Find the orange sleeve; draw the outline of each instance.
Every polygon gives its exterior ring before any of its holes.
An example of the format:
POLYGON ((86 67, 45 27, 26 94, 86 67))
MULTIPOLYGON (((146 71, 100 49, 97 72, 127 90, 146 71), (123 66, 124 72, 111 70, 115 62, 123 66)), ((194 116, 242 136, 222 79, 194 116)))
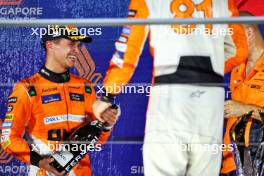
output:
MULTIPOLYGON (((228 44, 229 48, 230 49, 226 50, 226 53, 228 53, 227 59, 225 63, 225 73, 231 72, 232 68, 236 67, 237 66, 242 63, 246 62, 246 60, 248 56, 248 50, 246 36, 242 25, 238 24, 229 24, 229 29, 232 29, 232 33, 234 33, 230 36, 227 36, 225 43, 226 47, 228 44)), ((228 4, 230 13, 231 13, 231 17, 234 17, 239 15, 239 13, 238 11, 235 3, 234 0, 228 0, 228 4)))
POLYGON ((9 153, 13 155, 18 159, 26 163, 30 163, 30 149, 28 144, 23 138, 24 133, 26 128, 26 125, 30 117, 30 99, 25 88, 20 83, 15 86, 13 91, 11 95, 9 96, 8 101, 8 110, 3 124, 2 125, 2 129, 1 144, 3 148, 4 149, 9 153))
POLYGON ((106 143, 108 139, 111 134, 112 130, 108 131, 102 131, 100 136, 98 140, 98 143, 102 144, 106 143))
MULTIPOLYGON (((148 34, 149 29, 147 25, 130 25, 128 26, 124 26, 121 34, 119 38, 115 43, 115 49, 116 49, 110 62, 110 65, 106 73, 106 76, 104 80, 104 85, 107 92, 113 94, 118 94, 121 89, 121 86, 127 84, 131 78, 138 63, 139 57, 141 53, 146 39, 148 34), (119 87, 119 89, 115 89, 115 87, 119 87)), ((150 15, 145 0, 131 0, 129 7, 128 18, 146 18, 150 15)))

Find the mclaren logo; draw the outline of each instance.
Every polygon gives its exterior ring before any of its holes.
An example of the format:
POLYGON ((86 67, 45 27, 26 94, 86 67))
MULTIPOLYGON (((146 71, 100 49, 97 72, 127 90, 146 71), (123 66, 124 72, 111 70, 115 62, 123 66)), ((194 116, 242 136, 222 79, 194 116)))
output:
POLYGON ((102 78, 102 74, 100 73, 95 73, 96 66, 93 59, 92 58, 89 52, 84 45, 83 47, 82 45, 81 49, 81 53, 78 57, 78 61, 77 61, 75 66, 77 70, 79 73, 80 77, 82 77, 86 79, 91 81, 92 83, 96 84, 102 78))
POLYGON ((19 5, 22 1, 23 0, 0 0, 0 5, 19 5))

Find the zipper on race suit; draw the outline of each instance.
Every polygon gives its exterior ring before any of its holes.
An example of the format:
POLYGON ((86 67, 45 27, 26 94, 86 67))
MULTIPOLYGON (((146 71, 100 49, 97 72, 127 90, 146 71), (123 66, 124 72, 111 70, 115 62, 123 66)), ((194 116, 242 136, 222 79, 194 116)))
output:
POLYGON ((69 106, 68 105, 68 101, 66 93, 68 91, 65 91, 65 83, 62 83, 64 94, 65 101, 66 105, 67 121, 67 129, 68 127, 67 131, 69 131, 70 128, 69 123, 69 119, 68 114, 69 116, 69 109, 68 111, 69 106))

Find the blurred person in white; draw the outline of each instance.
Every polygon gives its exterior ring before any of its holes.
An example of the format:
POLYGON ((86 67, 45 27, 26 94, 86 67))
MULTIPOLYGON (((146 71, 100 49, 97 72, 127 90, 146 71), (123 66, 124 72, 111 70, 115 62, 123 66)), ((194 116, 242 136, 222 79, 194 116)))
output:
MULTIPOLYGON (((226 72, 245 60, 247 55, 246 42, 242 26, 234 25, 220 24, 192 24, 184 25, 175 24, 171 25, 132 25, 124 26, 121 35, 115 43, 116 50, 113 55, 104 81, 105 91, 101 99, 96 101, 93 106, 97 118, 101 112, 112 104, 110 103, 119 92, 115 92, 113 87, 128 83, 132 76, 138 63, 144 44, 149 35, 151 52, 154 59, 152 86, 148 107, 143 151, 144 171, 147 176, 195 175, 212 176, 220 174, 221 152, 216 153, 206 150, 195 150, 197 144, 199 149, 204 144, 221 144, 223 129, 224 96, 223 81, 225 57, 226 56, 226 72), (213 31, 227 31, 231 30, 233 35, 213 35, 213 31), (182 150, 188 146, 192 146, 190 150, 182 150), (228 55, 225 55, 225 41, 227 50, 228 55), (195 32, 199 30, 205 33, 195 32)), ((233 0, 131 0, 128 14, 128 18, 195 18, 228 17, 237 16, 238 12, 233 0)))

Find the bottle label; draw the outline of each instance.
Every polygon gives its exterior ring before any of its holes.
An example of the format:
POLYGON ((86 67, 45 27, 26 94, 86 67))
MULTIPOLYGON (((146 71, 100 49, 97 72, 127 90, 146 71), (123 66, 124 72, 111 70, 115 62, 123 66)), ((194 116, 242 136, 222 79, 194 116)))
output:
POLYGON ((52 155, 55 160, 63 167, 74 157, 73 154, 67 151, 60 151, 62 152, 57 152, 52 155))
POLYGON ((96 127, 97 128, 102 128, 103 127, 103 123, 97 120, 95 120, 90 123, 91 125, 96 127))

